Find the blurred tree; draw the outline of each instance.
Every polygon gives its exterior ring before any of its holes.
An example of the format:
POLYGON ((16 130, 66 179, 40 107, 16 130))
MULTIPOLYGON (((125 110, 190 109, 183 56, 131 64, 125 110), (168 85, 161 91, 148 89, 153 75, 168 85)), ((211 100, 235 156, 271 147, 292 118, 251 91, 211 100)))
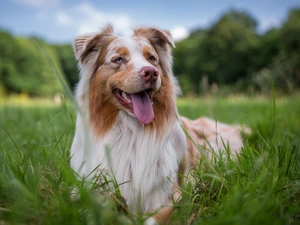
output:
POLYGON ((28 39, 24 38, 17 38, 20 46, 20 55, 21 59, 18 64, 18 68, 20 73, 17 82, 14 77, 12 83, 13 81, 17 85, 21 92, 27 92, 31 95, 35 95, 48 96, 62 91, 62 87, 58 78, 54 72, 52 67, 46 59, 42 53, 40 49, 42 49, 53 62, 56 68, 61 72, 61 69, 57 59, 56 52, 43 41, 39 39, 33 38, 28 39))
POLYGON ((197 30, 191 33, 190 37, 180 42, 176 43, 176 47, 173 52, 174 62, 174 71, 175 75, 179 78, 180 85, 184 94, 194 92, 199 93, 199 84, 203 70, 204 65, 202 63, 203 54, 202 47, 203 40, 205 39, 206 34, 206 30, 197 30))
MULTIPOLYGON (((259 35, 256 30, 257 22, 248 12, 232 10, 224 14, 208 28, 194 30, 188 38, 176 43, 176 47, 173 51, 174 61, 174 74, 178 78, 184 94, 196 94, 210 91, 213 83, 215 93, 219 85, 228 85, 240 91, 247 91, 251 89, 250 94, 259 92, 268 93, 273 85, 280 90, 288 92, 300 87, 300 9, 292 9, 282 27, 271 29, 265 33, 259 35)), ((39 39, 33 38, 15 38, 7 32, 0 30, 0 92, 13 93, 27 93, 31 95, 51 95, 62 90, 59 80, 56 76, 51 65, 46 60, 40 49, 51 58, 56 68, 66 80, 73 90, 79 78, 75 58, 71 45, 50 45, 39 39)))
POLYGON ((203 44, 206 65, 207 64, 212 66, 206 67, 204 72, 208 75, 210 82, 216 82, 219 84, 225 83, 230 84, 234 83, 240 79, 242 79, 246 76, 248 71, 251 66, 251 61, 250 54, 256 47, 258 43, 258 36, 256 33, 256 21, 248 13, 235 11, 234 10, 223 15, 208 31, 208 35, 203 44))
POLYGON ((74 53, 73 49, 71 45, 53 45, 53 47, 55 50, 57 54, 58 60, 62 69, 63 73, 64 74, 67 81, 72 90, 74 90, 75 87, 78 82, 79 78, 79 75, 77 67, 77 62, 76 62, 74 53))
POLYGON ((244 79, 240 88, 241 91, 251 90, 251 93, 260 93, 267 94, 271 90, 272 86, 278 81, 278 77, 274 75, 271 68, 273 67, 275 61, 277 62, 278 55, 280 54, 280 28, 273 28, 261 35, 259 35, 258 43, 256 47, 249 51, 249 55, 250 61, 249 65, 244 65, 247 69, 247 75, 246 79, 244 79))
POLYGON ((251 52, 255 51, 257 47, 259 37, 256 32, 256 27, 257 23, 250 14, 244 12, 240 12, 232 10, 225 14, 207 30, 197 30, 192 33, 190 37, 176 44, 176 48, 174 51, 174 70, 180 81, 184 80, 185 87, 188 79, 191 90, 197 93, 208 90, 202 88, 207 86, 201 83, 204 80, 208 80, 204 77, 208 77, 209 84, 215 83, 220 84, 232 84, 236 82, 240 79, 244 79, 247 75, 249 71, 254 70, 251 60, 251 52))
POLYGON ((290 82, 293 86, 298 87, 300 87, 300 8, 298 8, 290 11, 287 19, 283 25, 282 27, 281 38, 281 45, 285 59, 286 66, 290 68, 291 72, 285 74, 285 80, 290 82))
POLYGON ((277 56, 280 52, 280 29, 278 28, 272 28, 264 34, 259 36, 258 44, 255 49, 251 52, 251 62, 252 68, 248 72, 250 73, 258 71, 260 69, 270 65, 276 58, 277 56))
POLYGON ((56 52, 43 41, 35 38, 14 38, 8 32, 0 31, 0 79, 2 87, 7 94, 14 93, 23 93, 32 96, 49 96, 62 91, 62 88, 58 79, 53 71, 53 69, 44 56, 39 48, 40 47, 53 61, 58 70, 61 70, 56 56, 56 52))
POLYGON ((11 76, 15 76, 18 72, 16 66, 16 59, 19 57, 18 52, 18 44, 14 37, 7 32, 3 31, 0 30, 0 89, 4 90, 4 92, 9 92, 7 93, 13 92, 18 90, 14 87, 14 84, 9 83, 9 77, 11 76))

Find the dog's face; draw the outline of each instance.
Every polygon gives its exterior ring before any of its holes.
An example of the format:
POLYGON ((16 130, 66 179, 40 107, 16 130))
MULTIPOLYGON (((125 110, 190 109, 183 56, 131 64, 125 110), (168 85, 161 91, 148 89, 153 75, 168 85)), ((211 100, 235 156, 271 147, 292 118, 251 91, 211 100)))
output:
MULTIPOLYGON (((99 116, 100 111, 106 111, 111 116, 122 110, 131 115, 136 117, 138 121, 144 124, 149 124, 154 120, 156 112, 155 105, 165 101, 168 99, 162 99, 165 91, 172 96, 173 92, 172 82, 170 82, 171 68, 171 58, 169 45, 174 46, 168 31, 163 31, 153 28, 146 28, 136 29, 133 36, 129 37, 121 37, 114 34, 111 27, 107 27, 100 33, 92 35, 83 36, 76 39, 74 45, 76 56, 80 61, 81 70, 90 71, 82 76, 89 76, 89 94, 91 118, 99 116)), ((98 120, 98 118, 93 119, 98 120)))
POLYGON ((109 92, 114 95, 116 101, 113 101, 116 107, 128 112, 129 113, 133 113, 141 123, 148 124, 154 119, 154 114, 152 106, 153 96, 159 89, 161 85, 161 80, 162 72, 158 63, 159 61, 159 57, 155 50, 145 38, 124 38, 118 37, 113 40, 108 47, 104 62, 99 68, 96 75, 108 77, 106 83, 109 92))

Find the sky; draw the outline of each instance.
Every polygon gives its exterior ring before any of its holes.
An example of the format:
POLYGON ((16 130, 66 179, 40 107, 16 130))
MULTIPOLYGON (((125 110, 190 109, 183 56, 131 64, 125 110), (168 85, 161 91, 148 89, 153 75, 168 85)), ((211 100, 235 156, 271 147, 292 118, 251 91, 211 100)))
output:
POLYGON ((286 18, 290 9, 300 6, 300 0, 190 0, 152 0, 148 1, 126 0, 89 0, 85 1, 79 0, 0 0, 0 28, 19 36, 36 36, 45 40, 51 43, 71 43, 78 35, 86 33, 96 32, 108 23, 113 25, 115 32, 120 35, 130 35, 133 28, 143 26, 150 26, 170 30, 175 41, 188 37, 191 31, 200 28, 206 28, 218 20, 222 14, 232 9, 246 11, 252 15, 258 22, 258 32, 264 32, 273 27, 279 27, 286 18))

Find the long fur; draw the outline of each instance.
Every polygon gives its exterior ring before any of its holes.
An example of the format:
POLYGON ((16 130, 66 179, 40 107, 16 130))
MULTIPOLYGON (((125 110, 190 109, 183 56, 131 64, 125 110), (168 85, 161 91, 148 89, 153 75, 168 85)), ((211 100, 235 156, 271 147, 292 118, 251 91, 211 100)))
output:
POLYGON ((80 81, 77 88, 76 95, 79 106, 76 124, 76 130, 71 150, 71 166, 80 176, 92 178, 101 173, 116 179, 122 196, 132 211, 141 211, 145 213, 157 211, 153 218, 149 218, 148 223, 166 221, 172 210, 172 201, 180 199, 180 193, 176 186, 181 184, 178 173, 184 173, 198 162, 201 155, 195 144, 200 145, 207 150, 208 156, 213 151, 218 152, 225 149, 224 144, 232 147, 232 153, 238 153, 243 144, 239 128, 219 123, 207 118, 200 118, 194 121, 178 116, 176 105, 176 96, 180 90, 171 68, 172 64, 171 49, 174 45, 170 32, 153 28, 143 28, 135 29, 132 37, 121 37, 114 34, 112 27, 107 25, 101 32, 82 36, 77 38, 74 43, 74 49, 80 70, 80 81), (152 107, 154 115, 150 122, 141 120, 132 108, 132 96, 136 93, 147 93, 153 103, 152 107), (150 68, 158 77, 150 80, 146 79, 141 71, 146 68, 150 68), (180 124, 183 124, 186 130, 194 140, 186 137, 180 124))
POLYGON ((172 60, 169 46, 173 44, 169 33, 153 28, 136 29, 134 36, 124 38, 116 36, 113 32, 112 28, 108 26, 99 33, 80 37, 75 40, 74 48, 81 72, 81 77, 77 90, 76 95, 81 111, 77 114, 76 131, 71 150, 71 167, 82 176, 92 176, 104 171, 106 175, 114 176, 118 182, 121 193, 127 204, 135 211, 141 210, 146 213, 158 209, 163 205, 171 200, 173 192, 173 183, 177 183, 177 175, 180 162, 186 150, 186 142, 184 133, 181 128, 178 119, 176 105, 176 95, 179 89, 171 69, 172 60), (116 86, 121 89, 134 92, 138 85, 132 85, 138 77, 138 70, 145 65, 154 65, 160 72, 160 85, 153 95, 153 108, 155 116, 153 122, 145 125, 139 122, 130 112, 117 102, 113 94, 113 90, 116 86), (109 57, 119 51, 119 54, 128 54, 128 61, 126 65, 116 68, 112 65, 109 57), (149 61, 143 52, 144 46, 151 48, 159 59, 155 64, 149 61), (140 62, 131 62, 135 58, 140 62), (96 167, 97 169, 91 174, 96 167))

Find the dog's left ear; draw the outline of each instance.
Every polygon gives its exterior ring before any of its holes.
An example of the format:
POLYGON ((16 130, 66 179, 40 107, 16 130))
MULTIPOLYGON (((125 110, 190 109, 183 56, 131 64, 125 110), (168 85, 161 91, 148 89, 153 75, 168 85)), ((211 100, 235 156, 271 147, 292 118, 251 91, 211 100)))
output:
POLYGON ((175 47, 175 45, 174 43, 170 32, 166 30, 162 30, 155 28, 138 28, 134 30, 134 35, 137 36, 143 36, 147 38, 151 43, 151 44, 160 46, 161 47, 166 47, 166 44, 170 45, 171 47, 175 47))
POLYGON ((175 47, 170 31, 162 30, 155 28, 139 28, 134 30, 134 36, 141 37, 148 39, 155 49, 157 53, 159 56, 159 63, 162 69, 164 75, 172 75, 172 62, 171 51, 170 46, 175 47))

